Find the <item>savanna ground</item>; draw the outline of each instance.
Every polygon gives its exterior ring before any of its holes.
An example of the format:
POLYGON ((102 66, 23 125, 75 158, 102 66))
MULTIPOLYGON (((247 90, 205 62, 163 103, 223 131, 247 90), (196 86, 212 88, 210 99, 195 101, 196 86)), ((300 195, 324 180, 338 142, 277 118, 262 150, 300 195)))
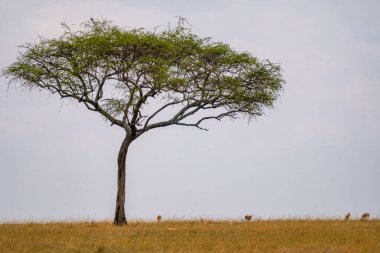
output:
POLYGON ((359 253, 380 252, 380 220, 359 221, 355 220, 347 222, 339 220, 265 220, 248 222, 226 221, 166 221, 159 224, 146 222, 131 222, 126 226, 113 226, 111 222, 53 223, 46 223, 0 224, 0 252, 10 252, 14 253, 29 252, 51 252, 64 253, 69 252, 98 253, 119 252, 123 253, 154 252, 280 252, 284 253, 303 252, 307 253, 322 252, 352 252, 359 253))

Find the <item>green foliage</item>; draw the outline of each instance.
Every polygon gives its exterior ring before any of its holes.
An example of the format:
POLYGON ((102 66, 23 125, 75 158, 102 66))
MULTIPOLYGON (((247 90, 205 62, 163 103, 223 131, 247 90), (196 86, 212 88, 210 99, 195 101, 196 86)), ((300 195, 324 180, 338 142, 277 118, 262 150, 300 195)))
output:
POLYGON ((140 29, 127 29, 116 26, 105 20, 92 20, 82 24, 81 29, 73 30, 63 23, 63 34, 57 39, 41 39, 37 44, 26 44, 16 62, 3 70, 3 74, 13 80, 20 82, 23 87, 43 89, 58 94, 63 98, 70 98, 84 103, 88 109, 99 112, 112 123, 123 127, 127 125, 134 130, 136 136, 150 129, 173 124, 199 127, 202 120, 245 115, 251 117, 261 115, 265 107, 271 107, 278 96, 284 82, 282 78, 280 66, 267 61, 260 61, 248 52, 237 52, 228 45, 220 42, 213 42, 208 38, 200 38, 180 23, 176 28, 169 28, 163 31, 140 29), (180 109, 174 116, 166 121, 149 124, 152 118, 170 107, 180 109), (153 114, 147 115, 143 110, 150 100, 157 100, 158 96, 163 103, 153 114), (185 123, 184 120, 199 111, 205 111, 212 114, 207 117, 198 119, 193 123, 185 123))

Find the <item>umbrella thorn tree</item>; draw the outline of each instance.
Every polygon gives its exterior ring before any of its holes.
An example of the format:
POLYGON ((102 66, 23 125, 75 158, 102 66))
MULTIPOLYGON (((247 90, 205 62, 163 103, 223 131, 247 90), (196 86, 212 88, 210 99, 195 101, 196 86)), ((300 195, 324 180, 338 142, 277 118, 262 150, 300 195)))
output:
POLYGON ((114 224, 121 225, 127 223, 124 207, 125 201, 125 166, 128 149, 131 143, 145 133, 152 130, 172 125, 192 127, 207 130, 202 124, 206 121, 243 117, 251 118, 262 115, 264 108, 272 107, 284 84, 280 66, 267 60, 261 61, 248 52, 237 52, 225 43, 214 42, 209 38, 202 38, 194 34, 180 22, 176 27, 169 27, 162 31, 143 29, 129 29, 116 26, 111 21, 91 19, 85 22, 76 30, 62 23, 63 31, 61 36, 52 39, 40 38, 38 42, 24 44, 17 60, 2 71, 3 75, 8 78, 10 83, 14 81, 23 88, 45 90, 62 98, 76 101, 83 104, 87 109, 98 113, 113 125, 122 128, 125 134, 117 158, 118 172, 116 205, 114 219, 114 224))

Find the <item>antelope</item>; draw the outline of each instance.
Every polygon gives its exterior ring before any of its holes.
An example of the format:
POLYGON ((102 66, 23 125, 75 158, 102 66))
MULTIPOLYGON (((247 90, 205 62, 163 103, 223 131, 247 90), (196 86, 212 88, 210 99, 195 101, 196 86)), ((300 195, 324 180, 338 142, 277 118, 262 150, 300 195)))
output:
POLYGON ((251 220, 253 216, 251 215, 245 215, 244 219, 245 217, 245 221, 251 221, 251 220))
POLYGON ((350 218, 350 213, 347 213, 345 216, 345 221, 348 221, 350 218))
POLYGON ((368 220, 370 215, 369 213, 364 213, 361 218, 361 220, 368 220))
POLYGON ((160 216, 162 215, 158 215, 157 218, 157 222, 160 223, 162 217, 160 216))

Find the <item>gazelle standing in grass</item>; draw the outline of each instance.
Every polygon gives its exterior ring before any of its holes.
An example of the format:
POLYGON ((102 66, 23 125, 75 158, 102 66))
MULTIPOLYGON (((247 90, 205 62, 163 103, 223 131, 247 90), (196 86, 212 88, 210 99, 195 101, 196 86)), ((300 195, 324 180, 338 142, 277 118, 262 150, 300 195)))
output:
POLYGON ((370 215, 369 213, 363 213, 361 219, 362 220, 368 220, 370 215))
POLYGON ((251 215, 245 215, 244 219, 245 217, 245 221, 251 221, 253 216, 251 215))

